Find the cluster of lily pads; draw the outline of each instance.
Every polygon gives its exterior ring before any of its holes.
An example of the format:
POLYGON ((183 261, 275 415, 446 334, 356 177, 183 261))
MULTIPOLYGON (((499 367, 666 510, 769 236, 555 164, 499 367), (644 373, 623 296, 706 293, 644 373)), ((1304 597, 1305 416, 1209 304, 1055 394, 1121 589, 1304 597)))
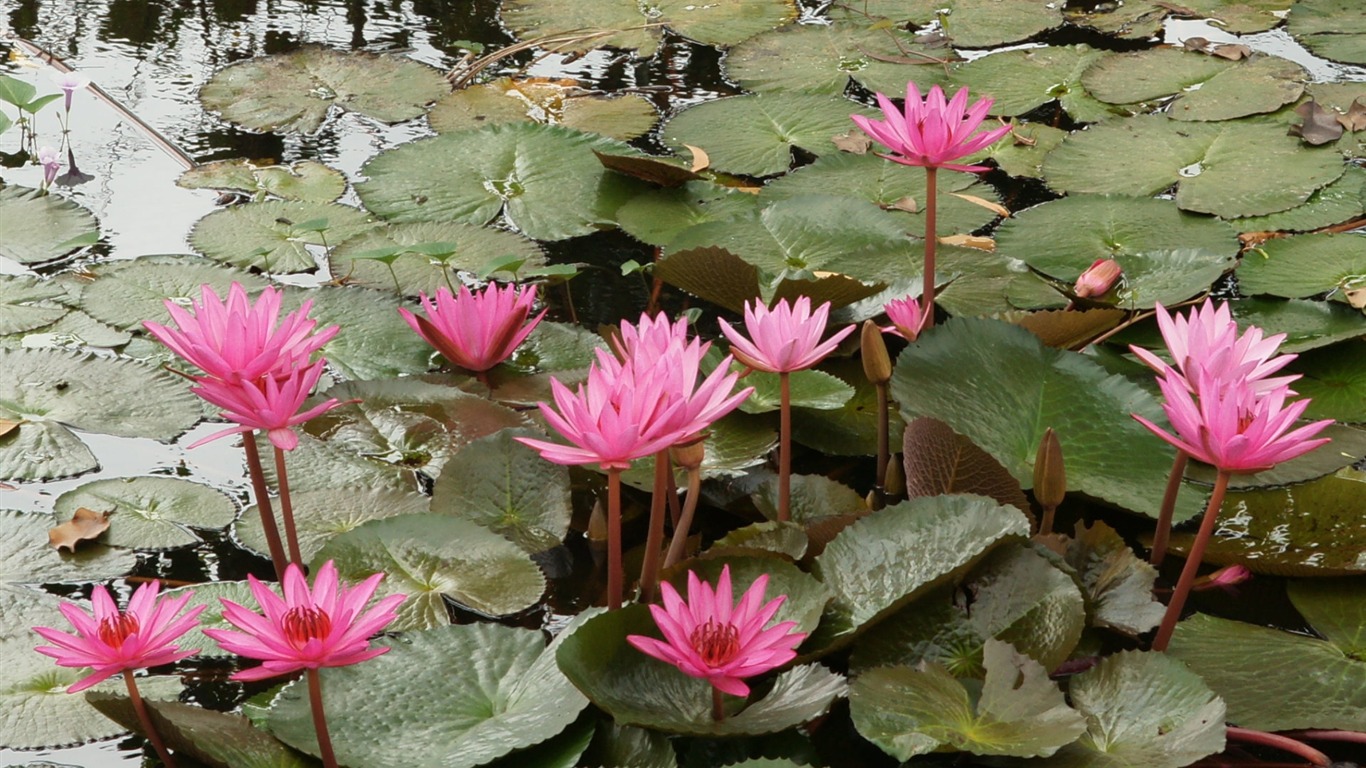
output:
MULTIPOLYGON (((99 467, 84 434, 171 441, 219 411, 196 400, 142 324, 170 322, 165 306, 238 285, 343 329, 325 346, 329 370, 312 403, 346 402, 300 426, 288 473, 300 560, 357 584, 380 572, 379 599, 402 595, 376 660, 322 672, 332 743, 341 765, 486 766, 869 765, 966 753, 1010 764, 1182 767, 1219 752, 1244 729, 1366 731, 1366 525, 1361 510, 1366 412, 1366 237, 1366 83, 1312 83, 1300 66, 1278 56, 1206 45, 1144 46, 1170 15, 1209 15, 1237 34, 1280 27, 1320 57, 1366 66, 1366 29, 1348 0, 1136 1, 1086 10, 1038 0, 850 0, 812 10, 784 0, 642 6, 632 0, 504 0, 502 23, 521 40, 561 54, 608 49, 647 59, 669 34, 725 49, 724 74, 747 92, 661 115, 640 94, 608 95, 518 74, 443 73, 401 57, 307 47, 226 67, 199 94, 207 108, 247 130, 310 133, 343 109, 386 123, 426 117, 436 135, 377 154, 354 180, 313 160, 280 166, 228 160, 191 169, 180 184, 239 193, 189 235, 196 253, 68 263, 97 219, 60 192, 0 186, 0 254, 35 271, 0 281, 0 478, 22 484, 79 476, 99 467), (659 631, 647 600, 605 612, 599 550, 607 476, 544 462, 524 441, 555 441, 533 405, 552 399, 552 381, 581 382, 608 340, 572 321, 572 290, 596 275, 546 255, 592 246, 591 234, 616 227, 648 247, 624 269, 667 287, 664 305, 693 304, 694 332, 710 338, 749 302, 829 301, 832 326, 880 318, 887 302, 923 292, 926 175, 880 159, 849 116, 876 116, 871 91, 900 96, 907 80, 991 98, 1010 134, 967 160, 993 171, 937 173, 938 325, 891 349, 892 480, 874 483, 879 396, 850 340, 815 369, 745 375, 751 396, 707 430, 701 466, 701 536, 684 537, 686 559, 663 572, 665 595, 726 578, 786 597, 771 619, 803 638, 792 659, 716 709, 710 685, 636 649, 659 631), (1156 381, 1126 344, 1161 350, 1153 308, 1200 301, 1215 289, 1240 325, 1284 334, 1308 418, 1334 420, 1331 445, 1260 473, 1232 476, 1204 561, 1282 577, 1302 633, 1199 613, 1178 624, 1166 653, 1143 650, 1163 615, 1157 571, 1137 554, 1162 506, 1174 451, 1130 416, 1165 425, 1156 381), (488 281, 539 283, 552 311, 504 363, 471 376, 413 332, 415 298, 488 281), (1038 531, 1040 447, 1051 429, 1065 464, 1065 532, 1038 531), (787 506, 770 463, 786 398, 797 452, 787 506), (1093 30, 1095 45, 1031 45, 975 58, 964 51, 1044 38, 1058 28, 1093 30), (1102 291, 1077 290, 1078 278, 1099 259, 1121 270, 1102 291), (1049 200, 1026 208, 999 192, 1022 183, 1049 200), (302 273, 324 277, 313 289, 280 283, 302 273)), ((88 481, 56 497, 50 513, 0 511, 0 745, 38 749, 142 728, 128 699, 99 685, 82 699, 61 692, 83 676, 36 655, 29 627, 61 625, 54 591, 80 599, 90 583, 124 587, 153 552, 167 558, 227 531, 271 575, 265 518, 216 487, 165 473, 88 481), (46 547, 47 530, 90 509, 108 525, 67 552, 46 547)), ((319 752, 305 682, 240 689, 233 714, 178 701, 183 681, 165 666, 141 681, 158 732, 173 752, 210 766, 310 766, 319 752)), ((207 574, 188 601, 201 623, 181 641, 211 671, 227 656, 204 632, 233 630, 219 598, 251 603, 251 585, 207 574)), ((623 473, 627 562, 641 559, 656 459, 642 457, 623 473)), ((1177 523, 1196 517, 1217 472, 1193 461, 1174 501, 1177 523)), ((1177 531, 1170 550, 1188 553, 1193 536, 1177 531)), ((668 484, 685 487, 689 473, 664 471, 668 484)))

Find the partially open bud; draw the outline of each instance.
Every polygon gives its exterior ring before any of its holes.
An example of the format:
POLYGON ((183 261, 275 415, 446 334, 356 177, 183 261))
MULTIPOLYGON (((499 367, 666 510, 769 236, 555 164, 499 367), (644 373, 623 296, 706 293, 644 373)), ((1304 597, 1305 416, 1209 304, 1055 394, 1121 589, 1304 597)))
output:
POLYGON ((884 305, 884 310, 893 326, 881 329, 885 332, 895 333, 908 341, 915 341, 925 324, 926 317, 922 311, 919 301, 913 297, 906 297, 891 301, 884 305))
POLYGON ((1054 430, 1050 427, 1046 429, 1036 453, 1033 475, 1033 488, 1035 497, 1045 510, 1056 508, 1064 499, 1067 489, 1067 484, 1062 449, 1054 430))
POLYGON ((1089 298, 1101 296, 1111 290, 1122 274, 1122 270, 1119 264, 1113 259, 1097 259, 1091 266, 1078 277, 1074 287, 1074 294, 1080 298, 1089 298))
POLYGON ((890 380, 892 373, 892 365, 885 342, 882 337, 881 329, 871 320, 865 320, 861 330, 861 352, 863 368, 866 376, 870 382, 876 385, 884 384, 890 380))
POLYGON ((1231 589, 1235 586, 1252 578, 1251 570, 1240 564, 1234 564, 1220 569, 1195 581, 1192 586, 1193 590, 1200 591, 1213 588, 1231 589))
POLYGON ((705 434, 689 442, 672 446, 669 451, 673 461, 678 465, 688 471, 698 470, 705 458, 705 434))

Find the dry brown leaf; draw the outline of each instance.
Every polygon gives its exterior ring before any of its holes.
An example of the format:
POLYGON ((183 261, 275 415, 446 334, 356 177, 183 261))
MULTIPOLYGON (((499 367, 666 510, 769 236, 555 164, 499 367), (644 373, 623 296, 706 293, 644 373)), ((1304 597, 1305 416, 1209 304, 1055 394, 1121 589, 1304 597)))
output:
POLYGON ((1354 132, 1360 131, 1366 128, 1366 97, 1357 97, 1352 104, 1346 113, 1337 118, 1340 124, 1342 124, 1346 130, 1354 132))
POLYGON ((1003 504, 1013 505, 1028 514, 1029 505, 1018 481, 996 459, 942 422, 924 416, 907 424, 903 439, 906 492, 909 498, 955 493, 973 493, 989 497, 1003 504))
POLYGON ((1124 310, 1100 308, 1080 311, 1050 310, 1030 313, 1021 318, 1018 324, 1033 333, 1047 346, 1065 349, 1073 349, 1113 329, 1126 319, 1127 314, 1124 310))
POLYGON ((1297 106, 1294 111, 1305 119, 1298 125, 1292 125, 1288 131, 1289 135, 1301 137, 1305 142, 1316 146, 1333 142, 1340 138, 1344 131, 1344 127, 1339 121, 1336 113, 1324 109, 1312 99, 1297 106))
POLYGON ((49 544, 58 550, 67 549, 74 552, 77 544, 81 541, 96 539, 110 527, 109 514, 105 512, 98 512, 82 507, 76 510, 71 520, 60 524, 49 530, 49 544))
POLYGON ((693 145, 683 144, 692 153, 693 161, 690 169, 694 174, 709 167, 710 162, 709 155, 702 149, 693 145))
POLYGON ((911 213, 918 213, 920 209, 914 198, 906 196, 895 201, 888 207, 892 209, 905 211, 911 213))
POLYGON ((1210 41, 1204 37, 1194 36, 1185 39, 1181 44, 1185 49, 1196 52, 1209 53, 1210 47, 1210 41))
POLYGON ((995 242, 993 238, 982 236, 977 236, 962 234, 956 234, 937 238, 939 243, 949 245, 972 248, 979 250, 990 252, 994 252, 995 248, 995 242))
POLYGON ((1216 47, 1210 52, 1214 55, 1228 60, 1237 61, 1249 57, 1252 53, 1252 49, 1246 45, 1238 44, 1224 44, 1216 47))
POLYGON ((872 140, 860 130, 856 128, 832 137, 831 141, 839 150, 859 155, 866 154, 872 145, 872 140))
POLYGON ((1366 309, 1366 288, 1345 290, 1344 294, 1351 306, 1359 310, 1366 309))
POLYGON ((1012 215, 1009 210, 1000 204, 977 196, 955 193, 949 193, 953 196, 984 208, 993 212, 999 216, 1008 218, 1012 215))
POLYGON ((0 419, 0 437, 12 431, 23 423, 22 421, 18 421, 5 419, 0 419))

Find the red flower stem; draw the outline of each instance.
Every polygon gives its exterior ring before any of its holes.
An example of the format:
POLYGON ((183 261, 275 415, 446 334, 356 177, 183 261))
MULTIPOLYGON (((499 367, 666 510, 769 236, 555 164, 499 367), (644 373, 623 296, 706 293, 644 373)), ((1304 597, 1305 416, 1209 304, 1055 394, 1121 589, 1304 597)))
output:
POLYGON ((310 667, 307 671, 307 676, 310 700, 310 706, 321 757, 325 768, 339 768, 333 749, 323 707, 322 686, 319 670, 310 667))
POLYGON ((665 448, 654 455, 655 469, 649 523, 640 579, 641 599, 646 602, 653 602, 655 589, 659 578, 661 551, 663 545, 666 499, 670 469, 669 449, 665 448))
POLYGON ((292 507, 292 503, 287 474, 285 453, 280 447, 274 447, 274 460, 280 496, 280 502, 290 560, 301 568, 305 566, 299 547, 297 532, 292 507))
POLYGON ((608 609, 613 610, 620 609, 623 601, 622 530, 621 509, 621 469, 608 469, 608 609))
POLYGON ((673 474, 669 473, 667 480, 668 491, 666 495, 670 516, 671 525, 676 529, 680 524, 681 510, 677 492, 677 488, 673 474))
POLYGON ((925 319, 922 325, 922 331, 934 326, 935 264, 937 240, 937 219, 937 168, 930 166, 925 167, 927 192, 926 196, 924 262, 922 307, 925 319))
POLYGON ((725 719, 725 715, 722 690, 713 686, 712 691, 712 717, 714 721, 719 722, 725 719))
POLYGON ((176 764, 161 739, 145 703, 138 690, 132 670, 124 670, 123 675, 129 695, 130 701, 137 716, 143 727, 146 736, 153 746, 161 760, 167 768, 176 768, 176 764))
POLYGON ((1153 651, 1165 651, 1169 643, 1202 561, 1203 555, 1210 539, 1231 477, 1231 472, 1220 469, 1208 505, 1192 546, 1152 646, 1153 651))
POLYGON ((1290 731, 1281 734, 1301 739, 1317 740, 1366 744, 1366 733, 1346 730, 1318 730, 1310 729, 1306 730, 1290 731))
POLYGON ((790 510, 791 440, 791 412, 790 377, 788 372, 780 372, 780 422, 778 519, 780 521, 790 521, 790 510))
POLYGON ((688 482, 687 497, 679 524, 675 528, 664 562, 665 569, 671 567, 681 560, 700 496, 700 468, 688 470, 688 482))
POLYGON ((270 503, 269 491, 266 484, 259 452, 255 442, 255 433, 249 432, 244 434, 243 444, 254 494, 262 521, 264 531, 271 559, 276 572, 277 580, 282 582, 286 566, 286 558, 272 507, 270 503))
POLYGON ((1325 754, 1304 743, 1282 735, 1232 726, 1227 726, 1227 737, 1232 740, 1274 748, 1300 756, 1309 761, 1314 765, 1326 768, 1332 765, 1332 760, 1325 754))
POLYGON ((889 396, 887 382, 875 384, 877 395, 878 416, 877 427, 877 457, 875 491, 879 501, 884 497, 887 474, 890 461, 889 428, 889 396))
POLYGON ((1149 560, 1154 567, 1159 567, 1165 557, 1176 500, 1188 461, 1189 456, 1186 452, 1178 450, 1169 476, 1160 510, 1149 560))

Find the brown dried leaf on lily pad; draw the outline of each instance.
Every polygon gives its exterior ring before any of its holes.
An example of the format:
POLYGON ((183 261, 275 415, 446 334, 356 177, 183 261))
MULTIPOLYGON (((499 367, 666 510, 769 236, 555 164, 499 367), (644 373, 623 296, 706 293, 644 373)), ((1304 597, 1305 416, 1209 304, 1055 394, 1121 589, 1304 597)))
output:
POLYGON ((831 137, 831 141, 837 149, 858 155, 866 154, 872 146, 872 140, 860 130, 852 129, 848 132, 831 137))
POLYGON ((1360 131, 1366 128, 1366 97, 1359 97, 1353 101, 1347 112, 1343 115, 1338 116, 1337 121, 1343 125, 1346 130, 1354 132, 1360 131))
POLYGON ((1052 310, 1028 313, 1017 323, 1035 334, 1048 346, 1065 349, 1075 349, 1119 325, 1128 316, 1125 311, 1112 308, 1100 308, 1080 311, 1052 310))
POLYGON ((994 239, 990 237, 959 234, 936 238, 942 244, 975 249, 988 252, 994 252, 996 244, 994 239))
POLYGON ((96 539, 110 527, 109 513, 96 511, 82 507, 76 510, 71 520, 60 524, 49 530, 49 544, 58 550, 67 549, 74 553, 78 542, 96 539))
POLYGON ((942 422, 923 416, 909 423, 904 433, 903 450, 907 496, 911 498, 949 494, 975 494, 991 498, 1005 505, 1011 505, 1029 514, 1030 507, 1018 481, 993 457, 942 422))
POLYGON ((690 169, 691 172, 696 173, 706 169, 710 164, 710 160, 709 156, 704 150, 699 147, 687 144, 682 145, 692 152, 692 163, 690 169))
POLYGON ((4 419, 0 419, 0 436, 7 434, 22 424, 22 422, 20 421, 4 419))
POLYGON ((1324 109, 1312 99, 1297 106, 1294 111, 1305 119, 1301 124, 1290 126, 1289 135, 1301 137, 1305 142, 1316 146, 1333 142, 1340 138, 1344 130, 1335 113, 1324 109))

